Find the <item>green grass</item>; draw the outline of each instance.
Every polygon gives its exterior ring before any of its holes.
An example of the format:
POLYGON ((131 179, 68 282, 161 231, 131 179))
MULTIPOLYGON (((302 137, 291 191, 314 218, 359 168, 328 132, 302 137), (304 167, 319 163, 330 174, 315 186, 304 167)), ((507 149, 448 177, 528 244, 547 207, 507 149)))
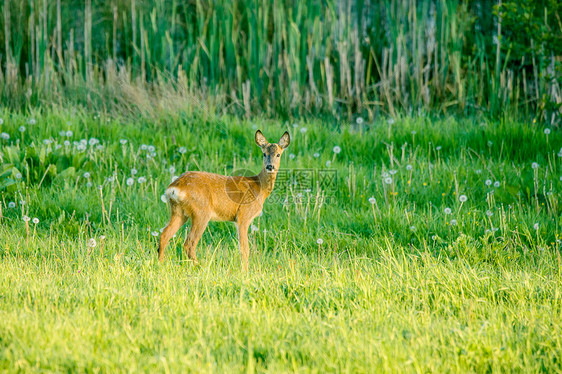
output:
POLYGON ((406 118, 360 123, 281 123, 264 120, 242 121, 233 118, 169 117, 136 122, 69 111, 46 111, 29 115, 2 112, 0 132, 9 134, 9 139, 2 138, 0 180, 0 367, 6 371, 251 372, 333 372, 562 371, 560 242, 561 134, 530 124, 446 118, 406 118), (171 242, 164 265, 156 262, 156 238, 167 219, 167 208, 160 198, 171 178, 187 169, 227 173, 241 169, 259 170, 261 158, 252 136, 259 126, 270 141, 276 141, 285 129, 291 131, 292 141, 281 162, 286 169, 336 170, 338 183, 307 191, 278 183, 251 235, 250 275, 242 272, 233 225, 226 223, 211 223, 197 250, 202 266, 194 268, 180 251, 186 228, 171 242), (101 143, 83 147, 71 143, 94 138, 101 143), (23 216, 40 219, 37 224, 22 221, 23 216), (321 205, 315 196, 327 196, 321 205))

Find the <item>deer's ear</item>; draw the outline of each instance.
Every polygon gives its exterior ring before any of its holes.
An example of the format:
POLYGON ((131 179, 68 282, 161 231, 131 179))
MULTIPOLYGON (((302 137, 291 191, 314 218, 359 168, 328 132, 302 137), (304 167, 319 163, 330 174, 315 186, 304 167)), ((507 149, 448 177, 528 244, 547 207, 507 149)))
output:
POLYGON ((289 146, 290 142, 290 136, 288 132, 285 132, 282 136, 278 144, 281 148, 285 149, 289 146))
POLYGON ((263 147, 267 145, 268 143, 266 139, 259 129, 258 131, 257 129, 255 136, 255 140, 256 144, 260 147, 263 147))

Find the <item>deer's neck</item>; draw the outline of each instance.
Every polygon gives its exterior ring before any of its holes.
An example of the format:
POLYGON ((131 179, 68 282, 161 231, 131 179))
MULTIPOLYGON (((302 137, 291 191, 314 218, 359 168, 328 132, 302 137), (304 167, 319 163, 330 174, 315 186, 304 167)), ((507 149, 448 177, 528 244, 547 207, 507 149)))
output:
POLYGON ((264 169, 262 169, 258 176, 257 176, 260 184, 261 190, 265 195, 265 197, 269 196, 271 193, 274 187, 277 174, 277 172, 268 172, 264 169))

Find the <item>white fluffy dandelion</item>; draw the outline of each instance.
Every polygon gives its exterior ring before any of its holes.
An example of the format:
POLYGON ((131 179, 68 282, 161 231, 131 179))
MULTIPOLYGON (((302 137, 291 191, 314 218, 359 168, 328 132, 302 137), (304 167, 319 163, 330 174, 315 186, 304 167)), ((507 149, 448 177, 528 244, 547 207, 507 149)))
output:
POLYGON ((460 195, 459 197, 459 201, 463 203, 467 201, 467 196, 465 195, 460 195))
POLYGON ((540 165, 536 162, 533 162, 531 165, 531 166, 533 169, 537 169, 539 166, 540 165))
POLYGON ((134 179, 131 177, 129 177, 126 181, 126 183, 128 186, 132 186, 134 183, 134 179))
POLYGON ((373 205, 376 203, 376 199, 374 197, 370 197, 369 199, 369 203, 373 205))
POLYGON ((339 154, 341 152, 341 148, 340 147, 336 145, 336 146, 333 147, 333 151, 335 154, 339 154))
POLYGON ((444 209, 444 213, 447 215, 451 214, 452 212, 451 208, 447 207, 444 209))
POLYGON ((323 240, 322 238, 318 238, 316 242, 317 242, 318 245, 322 245, 324 241, 323 240))

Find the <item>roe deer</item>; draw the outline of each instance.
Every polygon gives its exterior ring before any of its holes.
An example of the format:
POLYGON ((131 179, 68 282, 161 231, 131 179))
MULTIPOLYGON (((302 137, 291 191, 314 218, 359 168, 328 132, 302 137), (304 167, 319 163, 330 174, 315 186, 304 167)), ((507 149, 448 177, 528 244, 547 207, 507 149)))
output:
POLYGON ((234 221, 237 227, 243 270, 248 271, 249 255, 248 230, 254 218, 261 213, 264 202, 273 190, 280 163, 281 155, 290 143, 290 137, 288 132, 284 133, 278 144, 269 143, 259 129, 255 135, 255 142, 261 148, 263 155, 263 168, 259 174, 251 177, 239 176, 226 176, 204 172, 194 171, 188 171, 170 184, 165 193, 168 199, 171 212, 170 221, 161 234, 158 248, 159 260, 163 261, 165 248, 171 238, 187 220, 191 218, 191 228, 184 245, 184 249, 192 261, 197 264, 195 249, 209 221, 234 221))

